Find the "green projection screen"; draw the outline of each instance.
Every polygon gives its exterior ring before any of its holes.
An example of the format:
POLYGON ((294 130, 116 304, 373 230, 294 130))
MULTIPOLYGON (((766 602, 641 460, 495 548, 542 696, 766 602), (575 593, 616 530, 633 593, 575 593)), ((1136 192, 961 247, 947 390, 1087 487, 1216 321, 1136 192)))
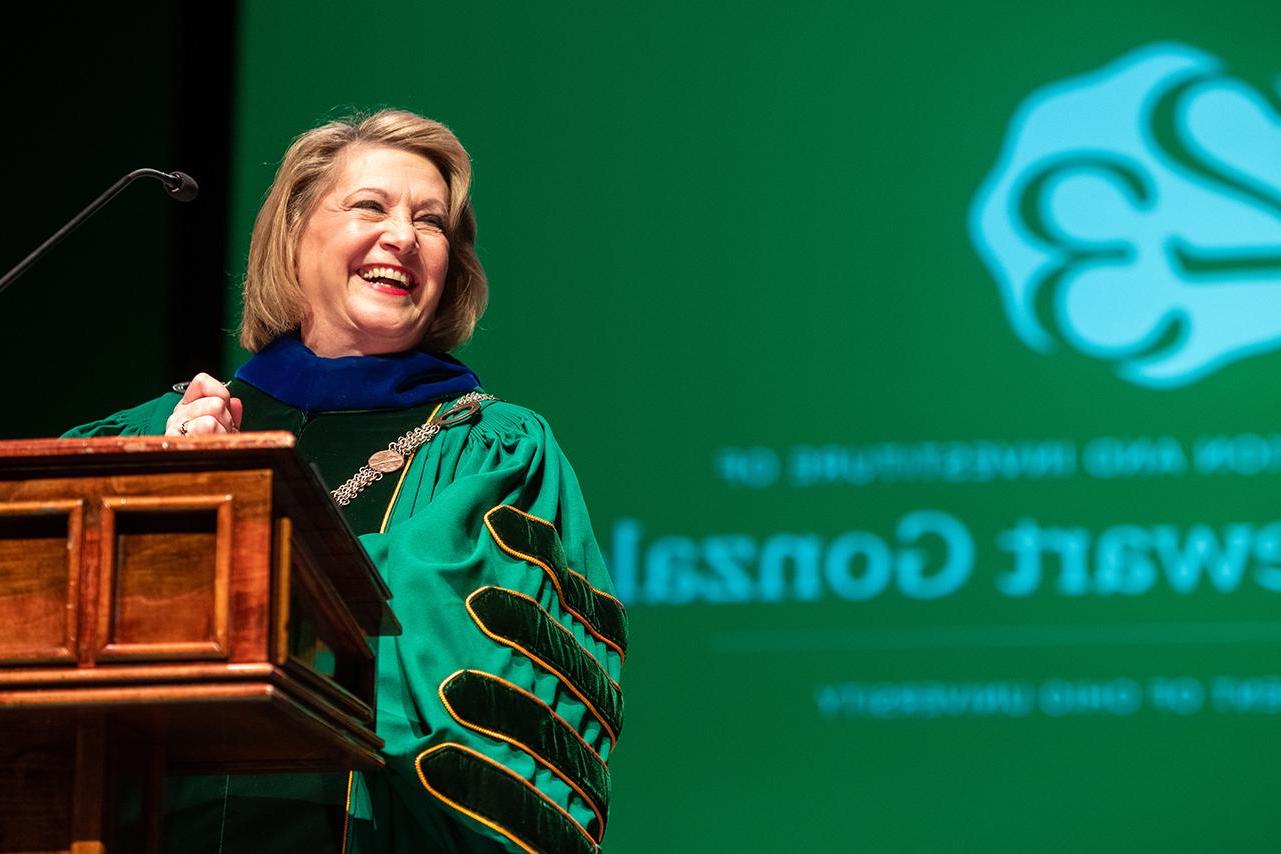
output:
POLYGON ((480 253, 492 280, 492 310, 462 355, 495 393, 545 413, 575 463, 634 632, 625 678, 629 722, 614 762, 614 804, 605 847, 614 851, 1274 851, 1281 741, 1281 424, 1273 389, 1281 372, 1281 16, 1266 2, 886 4, 641 4, 434 4, 390 1, 379 5, 244 3, 237 115, 232 268, 241 268, 253 213, 291 136, 351 106, 401 105, 447 122, 474 154, 480 253))

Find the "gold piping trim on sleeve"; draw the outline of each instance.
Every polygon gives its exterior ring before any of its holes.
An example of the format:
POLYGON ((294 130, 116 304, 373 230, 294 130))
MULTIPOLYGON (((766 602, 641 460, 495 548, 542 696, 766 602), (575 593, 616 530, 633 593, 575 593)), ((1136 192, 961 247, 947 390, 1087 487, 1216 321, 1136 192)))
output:
POLYGON ((617 735, 594 704, 559 670, 513 640, 496 635, 488 629, 473 609, 472 600, 479 594, 489 589, 499 590, 527 600, 549 617, 549 622, 567 634, 575 645, 582 649, 613 685, 622 690, 590 653, 568 630, 553 618, 531 597, 510 589, 491 585, 479 588, 469 595, 465 601, 466 608, 473 621, 484 634, 499 643, 515 650, 536 663, 557 678, 561 684, 575 696, 601 725, 610 741, 611 748, 617 744, 617 735))
MULTIPOLYGON (((619 656, 619 664, 624 663, 625 652, 618 644, 603 636, 590 621, 567 604, 559 579, 556 574, 544 560, 536 556, 524 553, 508 545, 494 528, 490 520, 491 515, 499 510, 508 509, 513 511, 529 520, 551 528, 555 531, 555 527, 551 522, 528 513, 510 505, 503 504, 495 507, 486 512, 484 519, 485 524, 500 549, 517 558, 539 566, 549 578, 556 592, 562 608, 574 616, 591 635, 615 651, 619 656)), ((589 590, 622 606, 621 602, 609 594, 591 585, 586 578, 567 566, 567 571, 582 580, 589 590)))
POLYGON ((342 836, 341 854, 346 854, 348 843, 349 824, 351 804, 351 798, 354 779, 354 771, 348 771, 347 792, 345 801, 344 820, 342 836))
POLYGON ((421 760, 428 755, 442 749, 451 748, 463 751, 491 765, 528 788, 540 799, 565 816, 584 837, 595 847, 596 843, 592 836, 568 812, 546 796, 534 785, 500 763, 471 748, 455 742, 446 742, 426 749, 415 758, 414 767, 420 782, 429 793, 444 803, 506 837, 529 854, 539 854, 539 852, 512 832, 493 821, 454 801, 431 787, 423 773, 421 760))
MULTIPOLYGON (((378 533, 385 533, 389 519, 407 475, 417 452, 416 449, 405 462, 395 488, 386 509, 379 528, 378 533)), ((436 417, 444 402, 438 403, 427 420, 429 422, 436 417)))
POLYGON ((465 672, 500 683, 534 701, 568 729, 590 752, 602 766, 607 766, 599 755, 577 732, 573 727, 546 704, 531 693, 500 677, 473 669, 455 671, 438 686, 438 695, 447 712, 462 726, 504 742, 525 752, 566 784, 580 797, 595 816, 599 832, 593 837, 598 845, 602 841, 605 828, 605 819, 596 805, 595 799, 587 795, 582 788, 552 763, 529 746, 505 734, 476 725, 460 716, 449 702, 444 693, 445 686, 456 677, 465 672))

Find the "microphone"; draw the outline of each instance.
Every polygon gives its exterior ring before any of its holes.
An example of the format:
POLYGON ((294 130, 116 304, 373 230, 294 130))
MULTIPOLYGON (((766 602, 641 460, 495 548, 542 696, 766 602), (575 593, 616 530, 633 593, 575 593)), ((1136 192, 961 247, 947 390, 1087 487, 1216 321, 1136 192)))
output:
POLYGON ((180 171, 176 171, 172 173, 161 173, 161 179, 171 197, 180 202, 188 202, 194 200, 198 194, 199 188, 197 182, 190 176, 180 171))
POLYGON ((46 253, 135 180, 145 177, 156 179, 163 184, 168 195, 178 201, 185 202, 193 200, 198 195, 198 185, 189 175, 178 171, 168 173, 153 169, 143 168, 133 171, 122 177, 49 238, 41 244, 0 279, 0 293, 46 253))

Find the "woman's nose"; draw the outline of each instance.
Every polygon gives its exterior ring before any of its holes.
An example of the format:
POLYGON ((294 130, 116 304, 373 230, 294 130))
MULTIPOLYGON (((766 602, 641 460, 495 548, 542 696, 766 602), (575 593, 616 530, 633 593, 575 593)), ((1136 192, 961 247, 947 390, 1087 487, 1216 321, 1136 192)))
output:
POLYGON ((385 248, 398 254, 411 254, 417 250, 417 232, 412 222, 407 218, 392 215, 385 220, 381 241, 385 248))

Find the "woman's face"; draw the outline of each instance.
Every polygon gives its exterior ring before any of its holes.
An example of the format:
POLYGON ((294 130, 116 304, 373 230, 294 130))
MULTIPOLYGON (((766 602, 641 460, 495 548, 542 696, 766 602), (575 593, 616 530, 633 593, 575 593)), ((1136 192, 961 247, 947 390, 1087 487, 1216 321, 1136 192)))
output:
POLYGON ((308 305, 301 327, 302 343, 322 357, 387 353, 413 349, 423 337, 442 294, 448 266, 449 245, 444 230, 448 207, 448 185, 435 164, 420 155, 390 147, 354 146, 346 150, 335 164, 336 180, 328 192, 319 199, 300 236, 297 252, 297 274, 308 305))

